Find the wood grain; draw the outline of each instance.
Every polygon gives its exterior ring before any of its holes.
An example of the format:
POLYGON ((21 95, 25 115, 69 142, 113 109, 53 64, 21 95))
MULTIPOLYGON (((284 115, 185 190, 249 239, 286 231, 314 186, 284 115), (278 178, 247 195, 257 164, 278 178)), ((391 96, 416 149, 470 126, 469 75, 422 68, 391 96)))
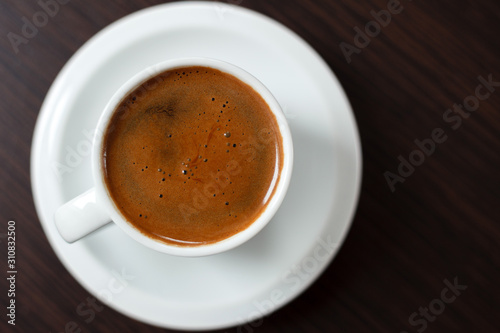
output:
MULTIPOLYGON (((343 42, 354 44, 355 27, 362 29, 374 19, 370 12, 386 9, 390 1, 304 0, 243 0, 240 5, 270 16, 296 32, 315 48, 337 75, 351 101, 361 134, 364 160, 362 194, 352 228, 344 245, 334 261, 316 283, 296 300, 263 320, 262 325, 226 329, 219 332, 417 332, 424 324, 411 325, 408 317, 441 297, 445 279, 467 285, 466 289, 436 317, 427 321, 426 332, 500 332, 498 314, 500 295, 500 178, 499 174, 500 158, 500 86, 454 129, 442 118, 447 110, 475 93, 479 75, 500 82, 500 48, 498 36, 500 29, 500 2, 493 0, 401 1, 402 10, 363 48, 348 63, 339 45, 343 42), (384 176, 385 172, 397 173, 400 155, 406 160, 417 147, 414 141, 428 139, 435 128, 442 128, 447 138, 403 183, 397 183, 392 193, 384 176)), ((35 1, 0 0, 0 205, 0 267, 6 267, 6 221, 17 221, 17 263, 22 273, 18 275, 16 300, 18 304, 16 326, 7 325, 6 315, 8 280, 0 279, 0 332, 64 332, 66 323, 75 322, 74 332, 172 332, 136 322, 105 306, 89 324, 76 314, 76 307, 90 296, 68 273, 54 254, 41 228, 32 200, 29 169, 32 133, 41 104, 55 77, 72 54, 97 32, 114 21, 137 10, 160 3, 154 0, 70 1, 16 54, 7 37, 8 32, 20 32, 23 16, 30 17, 40 9, 35 1)))

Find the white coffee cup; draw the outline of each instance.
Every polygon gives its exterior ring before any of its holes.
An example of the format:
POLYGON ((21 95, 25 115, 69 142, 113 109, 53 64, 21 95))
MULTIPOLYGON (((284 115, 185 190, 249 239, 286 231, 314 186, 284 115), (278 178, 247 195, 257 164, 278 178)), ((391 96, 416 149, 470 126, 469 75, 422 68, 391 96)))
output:
POLYGON ((293 162, 293 150, 291 134, 284 113, 276 100, 266 87, 258 80, 250 74, 237 66, 218 60, 206 58, 182 58, 162 62, 141 71, 125 83, 111 98, 100 117, 92 144, 92 159, 91 164, 94 182, 94 187, 59 208, 55 214, 55 220, 56 226, 63 239, 71 243, 111 222, 116 224, 131 237, 140 243, 152 249, 168 254, 183 256, 202 256, 214 254, 229 250, 249 240, 265 227, 275 214, 284 199, 290 182, 293 162), (165 71, 189 66, 201 66, 210 67, 232 75, 250 86, 266 101, 277 121, 282 139, 284 160, 280 176, 273 195, 263 212, 249 227, 230 237, 215 243, 196 246, 179 246, 168 244, 146 236, 125 219, 110 196, 105 183, 101 156, 104 134, 117 107, 125 97, 148 80, 165 71))

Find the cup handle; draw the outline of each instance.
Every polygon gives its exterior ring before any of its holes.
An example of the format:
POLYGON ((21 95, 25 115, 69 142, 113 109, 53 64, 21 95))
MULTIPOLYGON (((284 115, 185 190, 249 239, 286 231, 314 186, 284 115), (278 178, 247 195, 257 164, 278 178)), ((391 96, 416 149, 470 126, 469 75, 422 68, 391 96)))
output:
POLYGON ((58 208, 54 216, 56 227, 64 240, 69 243, 73 243, 74 242, 103 226, 111 222, 109 215, 102 206, 96 202, 96 197, 95 188, 93 188, 75 198, 58 208))

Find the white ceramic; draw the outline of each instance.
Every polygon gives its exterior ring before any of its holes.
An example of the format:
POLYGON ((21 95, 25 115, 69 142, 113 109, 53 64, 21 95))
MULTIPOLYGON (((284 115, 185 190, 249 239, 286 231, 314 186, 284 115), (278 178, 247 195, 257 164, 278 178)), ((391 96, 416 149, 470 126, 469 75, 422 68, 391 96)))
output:
POLYGON ((250 239, 263 229, 276 213, 286 194, 292 173, 293 149, 291 134, 284 114, 279 104, 269 90, 257 79, 249 73, 242 69, 229 63, 215 59, 199 58, 184 58, 167 60, 146 68, 135 75, 122 85, 106 105, 99 120, 92 142, 92 156, 91 165, 95 187, 89 190, 65 204, 56 211, 55 220, 56 226, 61 235, 66 241, 71 243, 85 236, 112 221, 136 241, 152 249, 168 254, 193 257, 217 254, 237 247, 250 239), (125 219, 117 207, 118 203, 113 202, 105 183, 102 160, 103 139, 110 120, 116 109, 125 97, 145 82, 159 74, 166 71, 191 66, 200 66, 213 68, 232 75, 253 88, 266 102, 277 121, 283 145, 283 156, 281 176, 275 175, 273 181, 274 193, 262 214, 247 228, 229 238, 211 244, 196 246, 174 246, 146 236, 125 219))
MULTIPOLYGON (((130 15, 110 25, 90 40, 74 55, 56 78, 43 104, 33 137, 31 171, 34 200, 43 230, 58 257, 71 274, 91 295, 112 308, 139 321, 166 328, 190 330, 217 329, 242 324, 270 313, 291 301, 310 286, 329 265, 347 234, 357 203, 361 181, 361 149, 356 125, 350 105, 339 83, 328 66, 308 44, 284 26, 265 16, 243 8, 215 2, 179 2, 149 8, 130 15), (66 243, 56 230, 53 219, 56 209, 72 198, 93 187, 90 157, 90 142, 100 114, 115 91, 130 77, 146 67, 164 60, 192 56, 209 57, 223 60, 246 69, 272 91, 285 113, 294 141, 294 169, 287 195, 272 221, 252 239, 235 249, 213 256, 189 258, 166 255, 142 246, 113 223, 73 244, 66 243), (116 279, 119 275, 129 276, 116 291, 116 279)), ((73 309, 84 300, 74 299, 58 306, 73 309)), ((54 322, 52 329, 62 331, 66 322, 54 322)), ((76 315, 72 320, 83 322, 83 318, 76 315)), ((92 331, 92 322, 87 328, 92 331)))

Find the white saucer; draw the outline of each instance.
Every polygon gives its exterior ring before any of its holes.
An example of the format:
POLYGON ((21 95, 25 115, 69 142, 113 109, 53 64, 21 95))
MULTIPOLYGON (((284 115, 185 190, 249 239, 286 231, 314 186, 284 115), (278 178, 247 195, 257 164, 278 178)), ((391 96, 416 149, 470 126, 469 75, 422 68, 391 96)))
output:
POLYGON ((161 327, 193 330, 214 329, 238 325, 271 312, 293 299, 308 287, 329 264, 347 233, 356 207, 361 181, 361 148, 355 121, 348 101, 338 81, 323 60, 297 35, 273 20, 244 8, 213 2, 182 2, 148 8, 128 16, 110 25, 87 42, 68 62, 52 85, 41 110, 34 134, 31 167, 33 195, 42 226, 56 254, 78 282, 102 302, 132 318, 161 327), (263 231, 248 243, 224 254, 201 258, 180 258, 154 252, 135 242, 112 224, 73 244, 65 243, 54 228, 53 215, 57 207, 93 186, 86 133, 94 129, 101 111, 112 94, 124 81, 143 68, 166 59, 187 56, 202 56, 221 59, 242 67, 262 81, 273 93, 287 114, 293 137, 295 153, 294 171, 287 197, 275 217, 263 231), (123 272, 130 278, 116 278, 123 272))

